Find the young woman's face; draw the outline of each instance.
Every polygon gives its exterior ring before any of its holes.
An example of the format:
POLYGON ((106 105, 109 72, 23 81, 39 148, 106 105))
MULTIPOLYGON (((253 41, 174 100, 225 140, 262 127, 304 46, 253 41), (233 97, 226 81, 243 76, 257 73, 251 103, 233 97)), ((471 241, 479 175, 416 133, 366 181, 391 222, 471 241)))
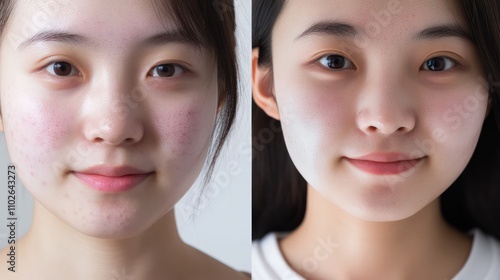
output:
POLYGON ((0 74, 2 121, 10 156, 23 182, 38 201, 59 218, 81 232, 92 236, 115 237, 130 236, 146 229, 168 211, 189 188, 201 170, 209 146, 217 112, 217 77, 215 60, 211 52, 182 40, 171 18, 158 15, 150 0, 90 1, 57 0, 43 1, 19 0, 14 14, 4 32, 0 57, 0 74))
POLYGON ((384 221, 403 219, 415 213, 437 198, 462 172, 474 151, 487 110, 487 91, 474 46, 459 29, 462 24, 459 9, 452 1, 415 1, 407 0, 375 1, 289 0, 274 28, 272 42, 274 92, 288 150, 298 169, 312 187, 346 212, 365 220, 384 221))

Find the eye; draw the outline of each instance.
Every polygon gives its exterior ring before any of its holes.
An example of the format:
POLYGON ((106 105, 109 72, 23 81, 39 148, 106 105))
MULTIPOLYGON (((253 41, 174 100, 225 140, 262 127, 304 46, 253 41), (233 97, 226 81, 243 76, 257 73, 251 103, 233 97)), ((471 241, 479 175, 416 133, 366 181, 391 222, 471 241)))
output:
POLYGON ((450 58, 446 57, 435 57, 428 60, 421 66, 421 70, 433 71, 435 72, 446 71, 451 69, 456 66, 457 66, 458 63, 454 60, 450 58))
POLYGON ((319 63, 328 68, 334 70, 351 69, 355 69, 355 67, 353 63, 348 59, 343 56, 339 55, 328 55, 321 57, 318 61, 319 63))
POLYGON ((67 62, 61 61, 57 61, 51 63, 44 68, 51 74, 55 76, 60 76, 64 77, 69 76, 75 76, 80 75, 78 71, 74 66, 67 62))
POLYGON ((149 74, 154 77, 174 77, 184 73, 184 69, 180 66, 175 64, 162 64, 154 67, 150 70, 149 74))

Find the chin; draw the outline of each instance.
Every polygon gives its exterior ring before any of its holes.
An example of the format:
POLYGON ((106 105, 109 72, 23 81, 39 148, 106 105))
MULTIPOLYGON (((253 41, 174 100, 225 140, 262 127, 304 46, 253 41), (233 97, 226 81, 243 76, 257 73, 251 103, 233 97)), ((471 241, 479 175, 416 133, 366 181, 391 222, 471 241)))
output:
POLYGON ((388 209, 384 207, 380 207, 379 209, 375 209, 370 211, 365 211, 365 209, 357 210, 350 212, 351 215, 361 220, 369 222, 394 222, 403 220, 408 218, 414 215, 417 211, 410 211, 398 209, 388 209))
POLYGON ((423 208, 414 207, 410 207, 410 202, 408 201, 403 202, 399 201, 383 200, 366 202, 359 203, 357 207, 353 204, 346 206, 345 210, 351 215, 361 220, 372 222, 394 222, 403 220, 411 217, 418 213, 423 208))
POLYGON ((138 235, 147 229, 147 227, 142 228, 119 224, 119 225, 110 224, 106 225, 98 224, 90 225, 86 224, 84 225, 79 225, 73 228, 77 231, 84 235, 96 238, 103 239, 124 239, 132 237, 138 235))
POLYGON ((419 200, 410 200, 403 193, 391 191, 372 190, 368 190, 351 192, 334 192, 328 193, 326 198, 341 211, 348 215, 363 221, 376 222, 393 222, 406 219, 414 215, 424 208, 426 205, 420 205, 419 200))
POLYGON ((138 235, 148 229, 151 225, 146 223, 146 219, 142 219, 139 217, 132 217, 103 215, 101 216, 98 215, 84 219, 66 219, 65 223, 76 231, 82 234, 90 237, 106 239, 123 239, 132 237, 138 235))

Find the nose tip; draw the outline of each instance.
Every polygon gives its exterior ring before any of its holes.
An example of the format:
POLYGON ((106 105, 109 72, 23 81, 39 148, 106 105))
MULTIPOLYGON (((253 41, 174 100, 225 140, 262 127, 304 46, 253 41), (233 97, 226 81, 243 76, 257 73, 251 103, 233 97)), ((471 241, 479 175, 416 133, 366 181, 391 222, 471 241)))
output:
POLYGON ((376 114, 372 113, 368 110, 364 110, 359 113, 357 118, 358 126, 360 130, 367 134, 375 134, 390 135, 396 133, 406 133, 414 129, 415 123, 415 119, 411 112, 403 109, 393 109, 387 109, 387 111, 376 114))
POLYGON ((94 125, 89 124, 86 133, 87 140, 96 143, 102 143, 115 146, 127 144, 132 144, 138 142, 142 139, 144 131, 142 126, 139 121, 134 121, 129 118, 125 118, 122 116, 113 116, 101 119, 94 125))

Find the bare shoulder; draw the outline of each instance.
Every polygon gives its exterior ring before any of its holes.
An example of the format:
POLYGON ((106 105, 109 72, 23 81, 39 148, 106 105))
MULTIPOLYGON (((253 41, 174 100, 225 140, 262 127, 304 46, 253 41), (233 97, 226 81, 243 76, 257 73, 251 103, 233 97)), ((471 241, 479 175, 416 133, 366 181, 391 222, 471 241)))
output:
POLYGON ((191 247, 190 252, 191 257, 196 265, 196 275, 193 275, 193 279, 208 279, 206 280, 215 279, 242 280, 246 280, 251 279, 250 274, 245 272, 237 271, 212 257, 196 249, 191 247))

